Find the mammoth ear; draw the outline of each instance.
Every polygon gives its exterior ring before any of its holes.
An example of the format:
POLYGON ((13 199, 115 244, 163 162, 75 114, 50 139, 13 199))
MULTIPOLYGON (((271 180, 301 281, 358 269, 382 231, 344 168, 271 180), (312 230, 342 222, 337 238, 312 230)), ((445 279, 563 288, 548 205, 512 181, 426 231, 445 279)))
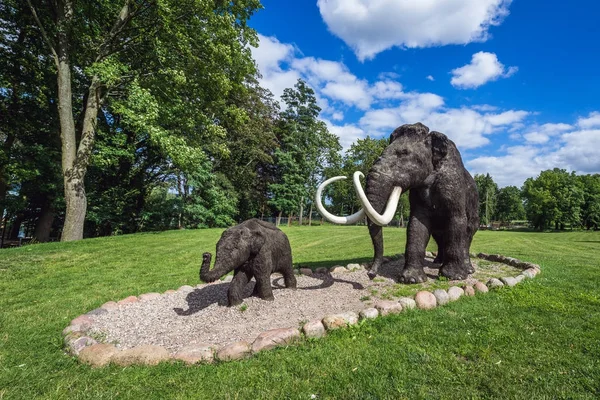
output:
POLYGON ((266 240, 265 234, 260 230, 256 230, 252 231, 248 229, 248 234, 250 235, 250 239, 249 239, 251 251, 254 254, 258 253, 264 244, 266 240))
POLYGON ((430 135, 431 139, 432 159, 434 167, 437 169, 440 163, 441 163, 448 153, 448 149, 450 144, 450 141, 447 136, 437 131, 433 131, 430 135))

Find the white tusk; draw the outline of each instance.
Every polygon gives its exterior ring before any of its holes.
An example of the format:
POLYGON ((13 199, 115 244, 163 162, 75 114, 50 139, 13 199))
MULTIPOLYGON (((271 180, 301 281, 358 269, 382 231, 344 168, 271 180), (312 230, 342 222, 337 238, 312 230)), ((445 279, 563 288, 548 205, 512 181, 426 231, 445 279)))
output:
POLYGON ((365 214, 363 209, 361 209, 357 212, 349 216, 342 217, 333 215, 326 210, 323 205, 321 201, 322 192, 326 186, 333 182, 340 180, 346 179, 346 176, 338 176, 329 179, 323 182, 318 188, 316 193, 315 198, 316 205, 318 210, 324 218, 333 223, 347 225, 353 224, 359 221, 364 218, 365 214))
POLYGON ((383 215, 379 214, 372 206, 366 196, 360 182, 360 177, 364 176, 362 172, 356 171, 353 176, 354 186, 360 201, 368 217, 377 225, 384 226, 390 223, 395 214, 400 196, 402 193, 402 188, 398 186, 395 186, 389 198, 383 215))

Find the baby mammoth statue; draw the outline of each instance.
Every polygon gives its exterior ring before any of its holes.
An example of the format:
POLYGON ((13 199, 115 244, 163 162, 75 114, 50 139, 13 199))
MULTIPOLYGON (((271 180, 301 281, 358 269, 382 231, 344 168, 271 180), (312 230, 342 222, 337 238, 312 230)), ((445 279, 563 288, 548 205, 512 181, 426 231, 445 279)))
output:
POLYGON ((244 288, 254 276, 256 282, 253 294, 264 300, 274 300, 271 284, 270 275, 275 272, 282 273, 286 287, 295 289, 297 285, 293 270, 291 248, 287 236, 280 229, 269 223, 256 219, 250 219, 236 226, 227 229, 222 235, 216 246, 216 259, 214 268, 210 271, 211 253, 207 252, 203 254, 203 261, 200 271, 200 280, 207 282, 213 282, 233 270, 234 276, 230 284, 228 292, 228 306, 234 306, 242 303, 244 288))

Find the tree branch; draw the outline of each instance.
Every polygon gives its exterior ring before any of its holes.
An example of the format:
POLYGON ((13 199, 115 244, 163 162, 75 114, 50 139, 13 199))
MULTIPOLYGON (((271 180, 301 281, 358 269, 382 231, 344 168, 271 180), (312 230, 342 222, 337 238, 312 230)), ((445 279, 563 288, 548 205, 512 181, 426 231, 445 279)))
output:
POLYGON ((95 61, 97 62, 111 54, 111 44, 122 31, 125 26, 135 17, 139 14, 150 8, 155 3, 151 2, 144 6, 140 6, 137 10, 132 10, 130 6, 130 0, 126 0, 120 12, 107 37, 100 46, 98 54, 95 61))
POLYGON ((38 16, 36 11, 31 2, 31 0, 27 0, 27 2, 32 12, 34 18, 42 34, 42 36, 44 40, 50 49, 52 53, 55 63, 58 69, 59 61, 58 55, 47 34, 38 16))

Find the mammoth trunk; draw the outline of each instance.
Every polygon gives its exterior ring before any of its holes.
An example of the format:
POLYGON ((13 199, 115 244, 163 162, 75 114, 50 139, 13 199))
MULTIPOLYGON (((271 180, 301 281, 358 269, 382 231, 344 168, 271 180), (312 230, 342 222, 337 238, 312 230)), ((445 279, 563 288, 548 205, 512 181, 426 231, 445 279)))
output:
POLYGON ((228 267, 224 267, 217 261, 213 270, 210 270, 210 265, 211 259, 210 254, 208 257, 204 257, 200 270, 200 279, 203 281, 208 283, 213 282, 220 278, 224 275, 233 270, 235 266, 228 267))

